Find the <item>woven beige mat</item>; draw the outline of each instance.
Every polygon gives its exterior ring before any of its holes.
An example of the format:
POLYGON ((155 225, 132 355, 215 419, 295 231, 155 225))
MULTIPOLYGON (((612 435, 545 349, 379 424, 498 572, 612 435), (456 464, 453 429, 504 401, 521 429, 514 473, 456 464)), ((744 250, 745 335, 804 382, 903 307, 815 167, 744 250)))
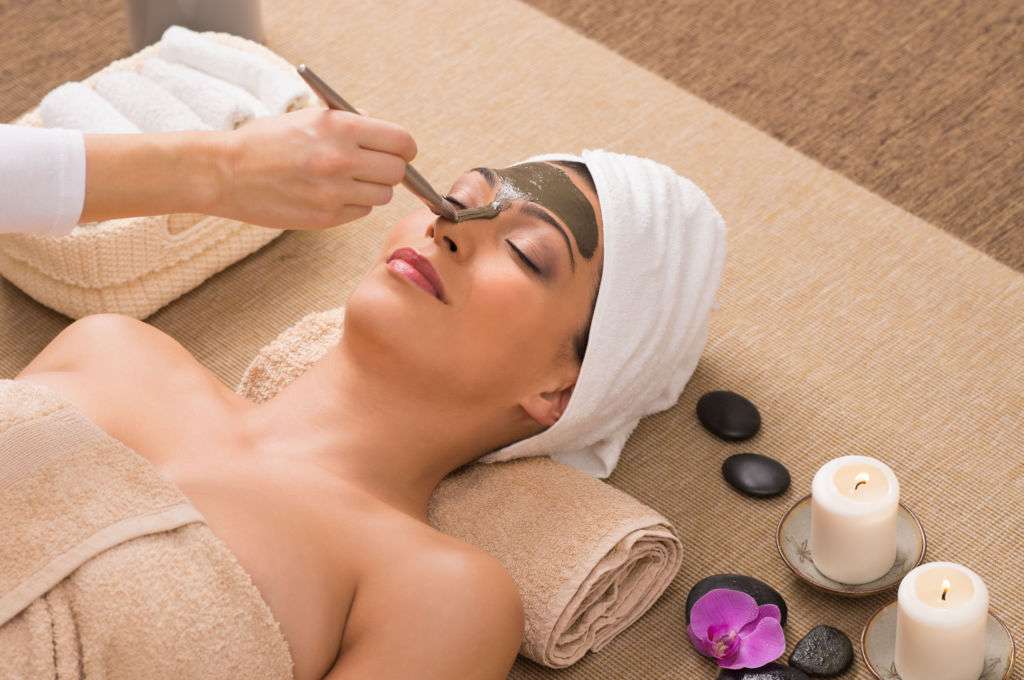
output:
MULTIPOLYGON (((788 649, 815 623, 836 625, 856 640, 871 611, 896 597, 894 592, 862 600, 843 600, 816 592, 789 574, 775 550, 774 530, 785 509, 809 491, 812 474, 828 459, 853 452, 887 460, 901 480, 904 501, 921 517, 929 536, 927 560, 959 560, 979 572, 990 588, 993 608, 1013 630, 1024 631, 1024 519, 1024 277, 756 130, 523 4, 511 0, 402 3, 405 13, 386 11, 370 1, 265 3, 269 46, 294 63, 307 62, 357 107, 408 126, 420 144, 419 169, 441 186, 474 165, 511 163, 533 153, 600 147, 646 155, 673 166, 705 188, 729 224, 727 269, 706 353, 677 407, 642 421, 609 481, 671 517, 681 534, 687 559, 674 585, 650 612, 606 649, 559 673, 519 660, 511 678, 683 679, 716 677, 712 665, 692 651, 684 632, 683 605, 688 586, 706 574, 737 571, 761 577, 780 590, 789 602, 788 649), (760 405, 764 422, 760 435, 745 444, 726 444, 705 433, 694 418, 695 402, 704 391, 734 388, 760 405), (742 498, 723 483, 718 467, 727 455, 749 449, 783 460, 793 474, 792 489, 779 500, 742 498)), ((342 304, 393 222, 415 203, 401 190, 392 204, 359 222, 322 233, 288 233, 150 317, 149 322, 175 337, 231 386, 258 348, 307 312, 342 304)), ((0 376, 12 376, 68 322, 36 304, 5 282, 0 287, 0 376)), ((870 680, 860 658, 847 678, 870 680)))

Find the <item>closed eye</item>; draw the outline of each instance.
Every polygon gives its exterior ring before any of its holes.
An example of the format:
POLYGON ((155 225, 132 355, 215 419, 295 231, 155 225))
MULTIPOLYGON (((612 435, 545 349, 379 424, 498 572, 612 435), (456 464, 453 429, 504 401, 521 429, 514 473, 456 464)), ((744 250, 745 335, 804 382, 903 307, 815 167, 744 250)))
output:
POLYGON ((448 201, 455 205, 458 209, 464 209, 467 207, 465 204, 449 195, 446 195, 442 197, 448 201))
POLYGON ((509 245, 519 256, 532 270, 538 274, 542 274, 542 271, 510 240, 506 239, 506 241, 509 245))

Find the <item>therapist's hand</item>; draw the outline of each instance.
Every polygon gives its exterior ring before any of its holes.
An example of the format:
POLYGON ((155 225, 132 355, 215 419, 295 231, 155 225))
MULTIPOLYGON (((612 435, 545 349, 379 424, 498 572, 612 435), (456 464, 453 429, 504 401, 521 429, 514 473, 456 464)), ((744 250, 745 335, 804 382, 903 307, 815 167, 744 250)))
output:
POLYGON ((189 213, 216 215, 272 228, 323 229, 361 217, 392 199, 392 187, 403 179, 406 162, 416 156, 416 145, 409 133, 395 124, 346 112, 319 108, 307 108, 277 116, 257 117, 236 130, 207 130, 149 133, 85 134, 86 166, 85 197, 79 223, 138 216, 189 213))
POLYGON ((391 201, 394 186, 403 180, 406 165, 418 152, 410 133, 394 123, 341 111, 307 108, 277 116, 257 118, 232 131, 222 131, 222 158, 219 191, 213 193, 205 212, 274 228, 319 229, 335 226, 366 215, 375 207, 391 201))

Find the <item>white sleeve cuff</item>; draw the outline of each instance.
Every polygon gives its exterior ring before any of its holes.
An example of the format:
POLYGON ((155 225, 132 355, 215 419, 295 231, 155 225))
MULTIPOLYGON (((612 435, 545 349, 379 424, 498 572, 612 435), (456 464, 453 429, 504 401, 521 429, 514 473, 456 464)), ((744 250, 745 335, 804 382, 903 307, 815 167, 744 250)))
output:
POLYGON ((18 125, 0 125, 0 228, 0 232, 22 232, 61 236, 69 234, 78 223, 84 206, 86 158, 83 131, 59 128, 41 128, 18 125))

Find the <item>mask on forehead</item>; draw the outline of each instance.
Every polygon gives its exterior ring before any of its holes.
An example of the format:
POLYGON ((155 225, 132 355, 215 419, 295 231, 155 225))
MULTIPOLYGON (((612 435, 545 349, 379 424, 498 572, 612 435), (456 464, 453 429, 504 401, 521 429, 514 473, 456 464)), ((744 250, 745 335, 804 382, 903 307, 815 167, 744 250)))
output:
POLYGON ((574 234, 580 253, 589 260, 593 255, 598 244, 598 226, 592 204, 563 170, 546 162, 528 162, 494 170, 501 182, 495 201, 501 203, 509 200, 528 199, 545 207, 557 216, 574 234))

